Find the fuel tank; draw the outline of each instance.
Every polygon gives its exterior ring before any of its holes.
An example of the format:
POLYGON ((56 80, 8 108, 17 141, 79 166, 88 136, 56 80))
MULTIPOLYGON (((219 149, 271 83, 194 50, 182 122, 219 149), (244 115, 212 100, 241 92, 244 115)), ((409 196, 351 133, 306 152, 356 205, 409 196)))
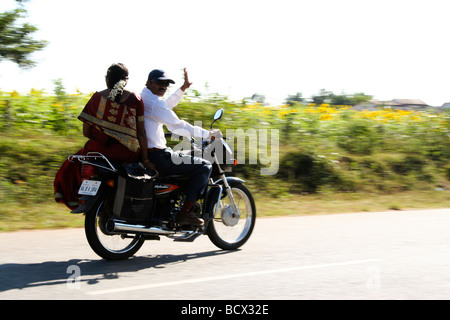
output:
POLYGON ((169 196, 173 193, 177 191, 179 191, 180 186, 176 184, 172 184, 160 182, 154 184, 154 193, 156 197, 164 197, 169 196))

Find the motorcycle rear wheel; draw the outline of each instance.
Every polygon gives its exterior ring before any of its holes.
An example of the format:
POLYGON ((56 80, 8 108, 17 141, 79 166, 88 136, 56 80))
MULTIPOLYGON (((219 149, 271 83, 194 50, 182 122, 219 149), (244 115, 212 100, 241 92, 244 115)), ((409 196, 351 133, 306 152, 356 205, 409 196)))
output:
POLYGON ((245 185, 241 184, 232 185, 232 192, 237 206, 240 212, 240 217, 235 216, 228 196, 221 199, 217 214, 209 223, 207 233, 210 240, 218 247, 224 250, 235 250, 245 244, 251 235, 252 232, 255 225, 256 215, 256 208, 254 200, 251 193, 245 185))
POLYGON ((85 231, 86 237, 90 246, 95 253, 106 260, 124 260, 134 255, 142 246, 145 241, 141 235, 124 236, 119 234, 111 234, 106 231, 106 224, 110 216, 107 211, 106 201, 101 201, 98 205, 94 206, 90 211, 86 212, 85 223, 85 231))

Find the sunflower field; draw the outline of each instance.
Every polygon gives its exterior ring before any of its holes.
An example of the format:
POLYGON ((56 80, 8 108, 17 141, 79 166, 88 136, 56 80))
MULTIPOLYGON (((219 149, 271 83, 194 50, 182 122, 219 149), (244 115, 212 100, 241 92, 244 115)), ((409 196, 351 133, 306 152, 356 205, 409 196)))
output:
MULTIPOLYGON (((224 108, 224 117, 214 125, 225 133, 229 129, 277 130, 279 141, 278 171, 273 175, 262 176, 259 169, 266 164, 241 162, 233 169, 236 175, 244 178, 254 191, 275 198, 292 194, 349 193, 356 192, 379 193, 392 193, 410 190, 450 190, 450 113, 429 109, 416 111, 385 108, 370 110, 355 110, 352 106, 308 103, 296 103, 289 105, 267 106, 256 103, 230 101, 224 96, 218 94, 200 95, 195 92, 186 94, 175 110, 180 117, 192 123, 201 121, 203 128, 209 128, 214 110, 224 108)), ((82 135, 82 123, 76 118, 92 95, 77 91, 74 95, 65 93, 63 87, 59 85, 52 94, 34 89, 27 93, 9 92, 0 91, 0 198, 1 202, 20 205, 47 203, 53 201, 53 179, 59 167, 66 158, 84 145, 85 139, 82 135)))

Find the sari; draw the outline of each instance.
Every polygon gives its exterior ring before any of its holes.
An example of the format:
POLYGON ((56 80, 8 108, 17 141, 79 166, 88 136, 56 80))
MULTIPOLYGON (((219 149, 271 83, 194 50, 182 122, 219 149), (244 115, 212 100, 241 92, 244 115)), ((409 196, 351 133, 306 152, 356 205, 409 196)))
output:
MULTIPOLYGON (((144 106, 141 97, 133 92, 123 103, 117 103, 104 97, 99 92, 95 92, 78 117, 80 121, 85 122, 92 126, 91 136, 83 148, 79 150, 76 154, 81 155, 85 155, 89 152, 100 152, 110 160, 121 163, 138 161, 140 155, 139 150, 139 143, 137 137, 137 121, 144 121, 144 106)), ((57 173, 54 182, 55 200, 66 205, 71 210, 75 209, 78 205, 78 189, 82 182, 82 178, 80 172, 81 166, 78 161, 73 162, 66 160, 57 173)))

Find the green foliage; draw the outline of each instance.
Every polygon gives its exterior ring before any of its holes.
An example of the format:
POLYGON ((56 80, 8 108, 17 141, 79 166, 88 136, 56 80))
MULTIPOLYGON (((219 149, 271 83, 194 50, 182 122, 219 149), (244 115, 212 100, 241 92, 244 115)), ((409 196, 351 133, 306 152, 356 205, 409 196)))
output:
POLYGON ((33 52, 41 50, 46 46, 46 41, 33 40, 32 35, 37 31, 36 27, 27 23, 20 25, 17 22, 25 16, 26 10, 21 8, 0 13, 0 58, 10 60, 18 64, 22 67, 28 67, 34 65, 34 62, 29 57, 33 52))
POLYGON ((59 168, 68 155, 79 150, 83 145, 84 138, 74 139, 50 133, 38 134, 34 135, 23 131, 15 134, 9 133, 0 135, 0 198, 2 202, 7 201, 13 201, 23 205, 47 202, 53 199, 53 180, 59 168))
MULTIPOLYGON (((325 90, 326 89, 321 89, 319 93, 315 95, 313 95, 311 99, 314 104, 320 105, 326 103, 333 105, 352 105, 352 106, 370 101, 373 97, 369 95, 362 93, 356 93, 351 95, 341 94, 334 94, 333 92, 325 90)), ((301 98, 301 93, 300 96, 301 98)))
POLYGON ((31 130, 39 132, 46 132, 48 131, 67 135, 74 134, 78 134, 82 128, 81 123, 77 118, 82 109, 90 97, 81 93, 68 95, 64 93, 63 89, 59 88, 60 91, 54 96, 48 95, 45 92, 33 89, 27 95, 21 95, 15 91, 11 92, 6 92, 0 91, 0 131, 21 130, 31 130))
POLYGON ((350 122, 346 123, 342 131, 342 135, 338 142, 338 146, 347 151, 354 154, 371 154, 377 146, 379 140, 374 124, 366 120, 357 120, 359 121, 350 122))
POLYGON ((288 181, 293 186, 293 190, 297 189, 297 190, 305 192, 316 192, 321 185, 333 184, 334 180, 337 178, 335 173, 326 159, 322 158, 311 152, 297 151, 299 152, 289 152, 281 159, 279 177, 288 181))
MULTIPOLYGON (((388 193, 406 190, 424 190, 450 187, 450 126, 448 122, 449 114, 429 111, 416 112, 395 110, 357 111, 346 106, 318 105, 296 101, 291 105, 273 107, 232 101, 218 94, 203 96, 197 92, 190 92, 175 109, 179 117, 193 123, 201 120, 203 128, 209 128, 215 109, 224 108, 224 117, 214 125, 225 133, 227 129, 279 129, 280 145, 279 172, 272 176, 262 176, 260 172, 263 165, 260 160, 253 164, 248 162, 249 142, 246 146, 247 160, 233 169, 234 174, 243 178, 255 193, 275 197, 285 196, 290 193, 355 192, 373 192, 388 193)), ((71 154, 79 150, 86 140, 82 135, 82 124, 77 117, 91 95, 81 93, 67 94, 61 80, 56 80, 54 94, 33 90, 26 94, 0 91, 0 197, 2 202, 23 205, 53 201, 53 179, 62 162, 71 154)))

